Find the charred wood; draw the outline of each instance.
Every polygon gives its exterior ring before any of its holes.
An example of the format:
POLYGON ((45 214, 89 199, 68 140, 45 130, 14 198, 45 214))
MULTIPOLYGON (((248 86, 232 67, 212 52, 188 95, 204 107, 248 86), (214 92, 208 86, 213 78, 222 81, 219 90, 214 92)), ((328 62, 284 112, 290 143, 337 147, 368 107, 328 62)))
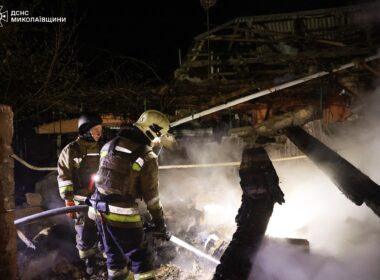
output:
POLYGON ((235 219, 237 224, 237 229, 233 236, 231 241, 221 258, 221 262, 217 267, 214 275, 213 280, 244 280, 248 278, 252 268, 255 256, 259 248, 265 234, 268 223, 272 214, 275 202, 284 203, 283 194, 278 184, 279 179, 270 159, 264 148, 246 148, 243 152, 243 157, 239 172, 243 193, 241 206, 235 219))
POLYGON ((300 127, 291 127, 284 130, 287 137, 306 155, 324 172, 343 193, 346 197, 359 206, 364 202, 374 213, 380 217, 380 186, 373 181, 366 175, 353 165, 334 151, 309 134, 300 127))

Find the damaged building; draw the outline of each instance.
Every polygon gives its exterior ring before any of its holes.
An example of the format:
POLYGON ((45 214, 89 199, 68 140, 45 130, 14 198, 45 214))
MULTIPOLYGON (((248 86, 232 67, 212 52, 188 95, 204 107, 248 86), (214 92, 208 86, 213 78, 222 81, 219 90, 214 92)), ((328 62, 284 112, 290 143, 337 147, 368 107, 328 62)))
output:
MULTIPOLYGON (((235 18, 196 36, 170 81, 149 89, 148 104, 166 113, 170 120, 172 138, 159 151, 160 191, 168 227, 173 234, 171 242, 159 241, 147 230, 147 235, 155 253, 156 279, 255 279, 259 280, 330 279, 377 279, 380 275, 376 262, 380 259, 378 252, 380 225, 380 178, 377 174, 378 159, 378 130, 380 20, 378 3, 367 3, 362 5, 235 18), (274 173, 272 183, 264 182, 251 174, 274 173)), ((38 166, 22 157, 28 152, 20 145, 12 151, 13 113, 8 105, 0 105, 1 139, 0 143, 1 171, 1 218, 6 226, 2 227, 0 274, 4 279, 85 279, 75 245, 75 235, 66 216, 63 201, 59 198, 56 168, 50 161, 38 166), (14 189, 14 165, 18 174, 24 168, 43 175, 28 192, 14 189), (23 196, 22 202, 15 206, 15 191, 23 196), (38 215, 47 212, 51 213, 41 219, 38 215)), ((36 138, 41 137, 49 148, 49 159, 55 162, 61 149, 77 135, 77 118, 38 123, 35 128, 36 138)), ((132 108, 129 115, 115 114, 120 110, 101 112, 106 138, 112 138, 118 131, 134 122, 138 108, 132 108)), ((96 257, 100 270, 89 279, 107 279, 106 261, 100 252, 96 257)), ((82 212, 89 207, 82 205, 82 212)))

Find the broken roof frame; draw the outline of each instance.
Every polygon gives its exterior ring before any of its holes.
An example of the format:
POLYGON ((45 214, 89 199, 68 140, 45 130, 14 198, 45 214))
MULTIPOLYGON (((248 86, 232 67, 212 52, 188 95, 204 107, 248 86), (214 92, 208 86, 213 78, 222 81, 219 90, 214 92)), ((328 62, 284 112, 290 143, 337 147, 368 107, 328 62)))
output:
MULTIPOLYGON (((345 42, 334 41, 329 34, 342 34, 349 31, 342 32, 341 27, 348 28, 358 14, 380 8, 379 4, 374 3, 364 5, 288 13, 236 18, 195 37, 193 47, 186 55, 187 59, 177 71, 177 78, 171 83, 169 90, 158 94, 169 101, 161 107, 165 110, 174 111, 181 108, 188 110, 186 119, 178 117, 171 125, 173 127, 195 119, 248 101, 296 85, 302 84, 309 89, 313 87, 313 83, 304 83, 317 78, 346 69, 343 64, 358 58, 368 61, 373 59, 369 56, 374 54, 374 48, 361 45, 357 47, 348 46, 345 42), (272 49, 273 53, 267 53, 267 58, 263 55, 256 55, 257 61, 248 59, 247 63, 251 65, 261 60, 275 59, 284 64, 277 69, 263 69, 266 67, 257 67, 256 71, 263 73, 266 79, 262 80, 253 72, 239 80, 217 80, 214 88, 210 87, 209 80, 201 80, 207 75, 205 71, 195 78, 200 78, 201 83, 191 83, 191 69, 200 67, 192 67, 191 63, 196 62, 202 52, 205 53, 205 39, 215 39, 219 32, 228 30, 235 36, 240 31, 246 35, 255 37, 257 32, 265 32, 274 37, 284 38, 293 37, 307 43, 319 41, 318 46, 328 46, 322 51, 330 57, 338 55, 336 51, 330 51, 349 49, 339 54, 339 58, 329 61, 333 63, 311 71, 298 72, 291 78, 284 79, 285 83, 278 82, 277 78, 281 78, 283 74, 287 75, 290 71, 288 63, 300 64, 296 67, 306 67, 308 63, 298 63, 299 55, 282 53, 272 49), (299 37, 295 32, 297 20, 302 20, 303 24, 307 31, 318 33, 319 26, 327 29, 329 33, 324 37, 312 38, 309 33, 306 41, 299 37), (239 30, 240 24, 248 24, 252 30, 239 30), (191 85, 182 82, 188 77, 191 85), (186 88, 191 91, 186 93, 186 88)), ((37 128, 37 133, 68 133, 77 131, 75 127, 66 130, 61 128, 64 121, 59 121, 52 124, 43 125, 37 128)), ((239 55, 239 50, 233 50, 238 44, 232 36, 226 46, 229 54, 239 55)), ((308 55, 302 53, 301 58, 309 61, 316 59, 314 50, 308 55)), ((258 40, 259 44, 267 48, 268 42, 258 40)), ((366 25, 359 33, 363 35, 368 32, 366 25)), ((236 62, 238 67, 245 58, 241 57, 236 62)), ((218 72, 213 77, 221 78, 222 73, 218 72)), ((212 67, 217 66, 216 60, 211 61, 212 67)), ((295 91, 302 87, 294 87, 291 91, 295 91)), ((203 68, 208 67, 206 59, 203 68)), ((213 56, 217 57, 217 52, 213 52, 213 56)), ((354 63, 348 63, 350 68, 354 63)), ((233 60, 227 59, 232 64, 233 60)), ((76 120, 71 120, 72 125, 76 120)), ((274 44, 279 43, 275 39, 274 44)))
MULTIPOLYGON (((379 26, 380 20, 374 17, 374 12, 380 8, 379 2, 362 5, 288 13, 236 18, 195 37, 192 45, 182 65, 176 70, 175 78, 166 94, 172 98, 168 107, 182 112, 172 124, 173 127, 192 120, 227 108, 239 112, 240 106, 232 106, 246 102, 247 110, 252 110, 254 103, 247 101, 267 95, 272 92, 287 89, 282 95, 272 95, 259 99, 258 102, 276 103, 277 98, 285 100, 284 98, 296 99, 305 106, 309 104, 320 104, 322 87, 326 84, 329 88, 334 84, 354 97, 358 96, 356 91, 363 88, 351 88, 359 81, 362 85, 368 82, 372 74, 379 75, 372 67, 364 63, 374 59, 380 44, 379 26), (207 49, 207 39, 212 41, 210 50, 207 49), (328 79, 316 79, 328 75, 328 79), (293 52, 286 52, 296 48, 300 48, 293 52), (372 19, 365 18, 369 14, 372 19), (341 71, 350 68, 350 71, 341 71), (212 67, 211 71, 206 67, 212 67)), ((286 112, 288 108, 279 108, 284 105, 277 102, 276 110, 286 112)))
MULTIPOLYGON (((254 99, 273 93, 277 92, 284 89, 318 78, 328 75, 332 73, 341 71, 355 66, 356 64, 355 62, 351 62, 341 66, 330 71, 322 71, 315 74, 304 77, 269 88, 237 99, 228 102, 191 115, 173 122, 170 124, 171 128, 179 125, 196 119, 231 107, 248 101, 254 99)), ((379 59, 380 55, 374 55, 363 60, 364 62, 368 62, 374 60, 379 59)), ((249 89, 246 91, 249 92, 249 89)))
MULTIPOLYGON (((181 75, 203 79, 208 78, 206 68, 211 66, 211 78, 231 80, 246 72, 236 68, 250 67, 248 72, 260 74, 279 75, 287 73, 289 69, 288 64, 304 60, 317 64, 327 61, 332 58, 342 58, 347 61, 347 57, 368 56, 373 53, 371 39, 368 33, 372 32, 371 27, 371 22, 376 20, 373 13, 375 9, 380 7, 376 2, 364 5, 296 12, 296 13, 277 14, 236 18, 195 37, 192 46, 188 52, 183 64, 177 71, 177 78, 181 79, 181 75), (212 41, 212 47, 208 49, 206 41, 212 41), (331 52, 332 48, 339 50, 338 52, 331 52), (260 66, 259 69, 254 69, 255 65, 260 66), (372 20, 365 18, 373 16, 372 20), (363 43, 369 43, 365 47, 363 43)), ((297 65, 299 69, 304 65, 297 65)))

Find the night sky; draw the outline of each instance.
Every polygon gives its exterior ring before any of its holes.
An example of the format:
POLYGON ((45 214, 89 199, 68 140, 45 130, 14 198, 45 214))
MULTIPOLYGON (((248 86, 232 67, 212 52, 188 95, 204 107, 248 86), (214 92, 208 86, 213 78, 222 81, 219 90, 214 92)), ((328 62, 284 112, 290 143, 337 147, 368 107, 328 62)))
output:
MULTIPOLYGON (((183 57, 195 36, 207 30, 206 19, 206 14, 199 0, 190 0, 168 1, 110 1, 106 4, 99 1, 91 2, 81 2, 81 9, 86 10, 86 16, 80 27, 79 39, 81 59, 89 60, 105 50, 110 51, 115 56, 128 56, 143 60, 149 64, 159 73, 168 80, 172 76, 173 72, 178 65, 178 52, 180 48, 183 57)), ((210 22, 211 28, 228 21, 236 17, 297 11, 332 7, 358 3, 362 3, 365 1, 345 0, 336 1, 320 0, 294 0, 290 1, 272 0, 218 0, 215 6, 210 9, 210 22)))
MULTIPOLYGON (((206 15, 199 0, 130 1, 132 0, 117 1, 62 0, 10 0, 3 2, 4 10, 31 10, 31 6, 37 2, 42 3, 44 10, 38 12, 34 15, 57 16, 50 13, 52 4, 59 5, 66 2, 73 10, 66 10, 64 14, 58 14, 67 18, 68 26, 75 20, 78 15, 85 14, 79 28, 77 36, 80 61, 86 64, 105 53, 115 56, 130 57, 142 60, 152 66, 159 75, 166 81, 170 81, 174 71, 178 66, 178 52, 180 48, 184 57, 194 37, 199 34, 207 31, 206 22, 206 15)), ((247 16, 288 12, 332 7, 365 2, 361 0, 287 0, 217 0, 216 5, 210 9, 210 20, 211 28, 240 16, 247 16)), ((24 153, 19 152, 27 145, 21 141, 15 147, 15 152, 34 164, 42 166, 52 165, 55 160, 53 155, 47 160, 46 145, 39 145, 43 150, 36 149, 37 145, 27 136, 28 150, 24 153)), ((34 182, 41 178, 44 174, 18 167, 16 170, 17 174, 16 189, 22 192, 33 188, 34 182)), ((20 24, 8 23, 8 26, 31 29, 47 28, 58 25, 42 24, 20 24)), ((93 81, 92 77, 98 72, 105 71, 104 65, 94 64, 88 74, 89 81, 93 81)), ((29 125, 23 130, 16 126, 17 134, 20 139, 24 136, 19 132, 32 133, 33 126, 29 125)), ((55 153, 55 149, 50 149, 51 153, 55 153)))

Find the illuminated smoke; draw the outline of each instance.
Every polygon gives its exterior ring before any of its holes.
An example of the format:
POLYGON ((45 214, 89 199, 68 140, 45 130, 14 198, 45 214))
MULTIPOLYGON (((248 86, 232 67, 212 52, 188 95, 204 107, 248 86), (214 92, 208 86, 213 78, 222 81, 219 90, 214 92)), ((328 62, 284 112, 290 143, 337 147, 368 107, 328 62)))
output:
MULTIPOLYGON (((258 255, 254 272, 256 276, 255 280, 305 280, 309 279, 322 280, 358 279, 363 280, 379 279, 380 271, 378 264, 380 260, 380 220, 366 205, 358 206, 347 199, 321 170, 320 170, 308 159, 274 164, 280 178, 282 188, 285 194, 286 203, 281 206, 276 204, 273 215, 267 230, 267 235, 278 237, 303 238, 310 242, 310 253, 306 254, 289 245, 266 244, 258 255)), ((213 168, 211 169, 195 169, 164 171, 160 172, 161 191, 164 207, 172 208, 192 204, 204 213, 205 217, 199 231, 217 232, 222 238, 229 239, 235 229, 234 218, 240 205, 241 192, 237 168, 213 168)), ((380 174, 378 170, 380 163, 380 128, 378 124, 380 93, 378 89, 362 109, 365 114, 364 119, 334 125, 328 145, 370 177, 376 182, 380 184, 380 174)), ((242 145, 233 145, 194 141, 185 146, 188 156, 188 163, 203 163, 229 161, 239 161, 241 157, 242 145)), ((181 220, 185 227, 192 218, 190 214, 181 220)))
MULTIPOLYGON (((224 240, 229 240, 236 228, 235 217, 240 204, 241 192, 237 166, 225 168, 203 168, 164 170, 160 170, 160 192, 165 214, 168 219, 169 228, 177 237, 185 240, 199 249, 204 248, 206 238, 213 234, 224 240)), ((194 139, 183 144, 186 150, 186 163, 203 163, 233 161, 241 161, 242 143, 217 143, 194 139)), ((210 279, 216 266, 207 260, 197 259, 192 255, 180 250, 172 262, 186 272, 196 273, 198 270, 197 266, 200 266, 201 275, 193 274, 194 279, 210 279)))
MULTIPOLYGON (((237 170, 237 167, 225 168, 215 167, 217 168, 203 168, 179 170, 160 171, 160 185, 162 198, 164 207, 182 209, 185 207, 193 207, 203 213, 200 230, 221 230, 226 236, 230 236, 233 232, 235 228, 234 218, 240 205, 241 192, 237 170)), ((186 145, 186 149, 189 163, 204 163, 230 161, 240 161, 242 148, 241 142, 239 145, 227 143, 218 144, 214 142, 208 143, 201 143, 193 141, 186 145)), ((188 224, 192 217, 188 216, 188 220, 183 221, 184 224, 188 224)))
MULTIPOLYGON (((257 279, 305 280, 310 279, 323 280, 357 279, 366 280, 379 279, 380 271, 378 264, 380 260, 380 219, 366 205, 358 206, 347 199, 331 182, 328 177, 308 160, 275 164, 281 180, 281 186, 285 193, 286 203, 282 206, 276 206, 267 231, 268 235, 304 238, 310 241, 311 253, 307 254, 298 251, 288 246, 268 245, 264 246, 258 256, 254 273, 261 275, 257 279)), ((379 141, 380 131, 378 124, 380 93, 378 89, 362 109, 365 114, 364 118, 352 123, 348 122, 334 125, 334 133, 331 138, 329 145, 345 158, 376 182, 380 183, 380 175, 378 171, 380 160, 380 145, 379 141)))

